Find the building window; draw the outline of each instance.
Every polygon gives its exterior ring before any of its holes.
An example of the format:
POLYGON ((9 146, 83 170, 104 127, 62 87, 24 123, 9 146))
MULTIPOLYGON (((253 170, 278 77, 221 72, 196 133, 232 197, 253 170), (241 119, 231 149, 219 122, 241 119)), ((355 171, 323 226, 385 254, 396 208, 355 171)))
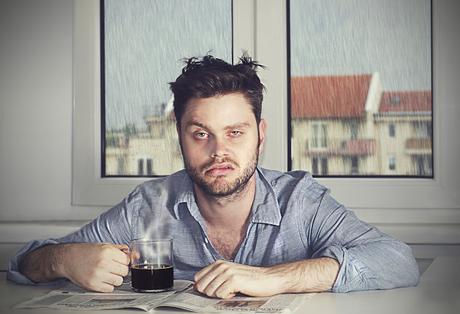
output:
POLYGON ((358 157, 354 156, 352 157, 351 158, 351 174, 354 175, 359 174, 358 157))
POLYGON ((395 132, 396 132, 395 128, 395 124, 391 123, 389 125, 389 137, 390 137, 394 138, 395 136, 395 132))
POLYGON ((413 124, 414 134, 415 138, 431 138, 431 133, 432 129, 431 125, 431 121, 414 121, 413 124))
POLYGON ((312 160, 312 174, 314 175, 318 175, 319 173, 318 159, 317 157, 313 157, 312 160))
POLYGON ((312 160, 312 174, 315 175, 320 175, 324 176, 328 174, 328 161, 326 157, 313 157, 312 160))
POLYGON ((313 124, 312 125, 312 135, 311 139, 312 147, 315 148, 326 148, 327 146, 327 129, 326 124, 322 123, 315 123, 313 124))
POLYGON ((353 121, 349 123, 350 131, 350 138, 353 139, 357 139, 358 137, 358 123, 355 121, 353 121))
POLYGON ((144 159, 138 159, 137 162, 138 166, 137 167, 137 174, 140 176, 144 175, 144 159))
POLYGON ((106 115, 101 117, 103 138, 102 149, 102 177, 153 175, 152 161, 138 161, 137 166, 135 155, 141 154, 151 156, 158 161, 155 171, 155 175, 167 175, 182 168, 182 162, 178 147, 178 142, 172 110, 172 97, 167 83, 175 79, 184 65, 182 59, 188 57, 204 55, 209 52, 229 62, 232 62, 232 0, 206 0, 194 1, 172 0, 149 0, 129 1, 105 0, 101 3, 103 23, 101 40, 102 86, 102 112, 106 115), (112 164, 121 158, 125 159, 123 168, 112 164), (110 155, 107 148, 110 144, 110 155))
POLYGON ((388 169, 392 171, 396 170, 396 157, 394 155, 390 155, 388 158, 388 169))
POLYGON ((325 176, 326 175, 327 175, 329 171, 328 170, 328 162, 327 158, 323 158, 325 157, 321 158, 321 175, 325 176))
POLYGON ((152 159, 148 158, 150 159, 147 159, 147 175, 151 176, 152 174, 153 176, 153 163, 152 159))

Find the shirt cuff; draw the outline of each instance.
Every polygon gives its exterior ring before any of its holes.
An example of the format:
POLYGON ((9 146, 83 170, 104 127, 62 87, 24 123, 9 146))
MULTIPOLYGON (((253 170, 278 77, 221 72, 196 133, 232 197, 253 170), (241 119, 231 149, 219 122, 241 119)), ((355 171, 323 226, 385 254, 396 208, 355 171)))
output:
POLYGON ((7 274, 7 279, 20 284, 31 285, 39 285, 44 286, 55 285, 67 281, 67 280, 63 278, 54 280, 49 282, 41 283, 37 283, 31 280, 20 272, 19 267, 21 261, 24 256, 33 251, 43 246, 50 244, 57 244, 58 242, 52 238, 47 240, 36 240, 29 242, 22 248, 10 259, 7 274))
POLYGON ((336 279, 330 291, 339 293, 357 290, 366 290, 366 284, 363 278, 363 274, 365 274, 365 266, 360 263, 352 258, 346 248, 337 246, 330 246, 324 250, 318 255, 321 257, 328 257, 336 259, 340 265, 339 271, 336 279))

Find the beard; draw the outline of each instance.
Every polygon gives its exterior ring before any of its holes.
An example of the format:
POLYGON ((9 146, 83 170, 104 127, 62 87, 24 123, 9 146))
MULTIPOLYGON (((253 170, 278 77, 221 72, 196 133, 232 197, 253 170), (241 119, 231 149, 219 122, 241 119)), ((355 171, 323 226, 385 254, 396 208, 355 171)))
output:
POLYGON ((245 189, 249 181, 255 172, 258 162, 258 148, 257 148, 249 161, 248 166, 243 169, 242 173, 232 180, 231 181, 227 181, 224 176, 211 177, 204 174, 206 170, 215 165, 222 163, 229 163, 233 165, 235 169, 239 169, 239 164, 229 158, 220 158, 218 161, 214 160, 201 167, 193 167, 184 156, 184 160, 185 168, 194 183, 207 195, 218 198, 226 198, 236 196, 245 189))

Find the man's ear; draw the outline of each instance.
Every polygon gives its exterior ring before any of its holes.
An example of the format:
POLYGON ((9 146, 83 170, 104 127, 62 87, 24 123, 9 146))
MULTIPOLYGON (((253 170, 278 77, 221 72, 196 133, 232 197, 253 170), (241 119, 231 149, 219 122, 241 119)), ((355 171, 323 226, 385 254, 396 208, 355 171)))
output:
POLYGON ((267 123, 265 119, 261 119, 258 126, 259 130, 259 145, 258 149, 259 151, 259 155, 263 152, 265 141, 265 136, 267 127, 267 123))

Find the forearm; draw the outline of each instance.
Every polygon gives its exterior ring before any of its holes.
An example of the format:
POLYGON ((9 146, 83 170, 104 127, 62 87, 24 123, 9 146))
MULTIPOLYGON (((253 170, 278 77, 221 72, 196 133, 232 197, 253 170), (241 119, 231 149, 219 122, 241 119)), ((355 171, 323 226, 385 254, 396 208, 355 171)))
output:
POLYGON ((327 257, 321 257, 323 258, 318 258, 299 261, 277 265, 267 268, 267 274, 276 277, 280 284, 281 291, 277 293, 296 293, 329 291, 333 286, 338 274, 340 266, 338 262, 335 259, 327 257))
POLYGON ((20 272, 34 282, 48 282, 63 277, 62 268, 61 266, 64 261, 64 253, 66 244, 54 244, 52 245, 47 245, 31 252, 24 257, 21 262, 19 268, 20 272))

